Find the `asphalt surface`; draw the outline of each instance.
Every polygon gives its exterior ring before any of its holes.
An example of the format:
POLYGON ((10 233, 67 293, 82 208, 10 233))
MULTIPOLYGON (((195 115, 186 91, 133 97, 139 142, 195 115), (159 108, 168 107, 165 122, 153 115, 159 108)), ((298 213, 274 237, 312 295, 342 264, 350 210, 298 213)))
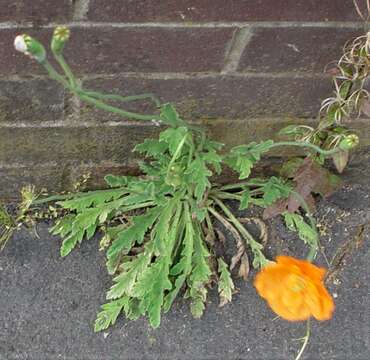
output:
MULTIPOLYGON (((0 359, 30 359, 34 360, 53 359, 251 359, 293 359, 300 347, 300 342, 295 339, 305 335, 305 323, 290 323, 276 318, 256 292, 252 285, 253 272, 247 283, 237 282, 240 291, 235 295, 232 303, 219 309, 216 291, 211 291, 207 308, 202 320, 195 320, 191 317, 186 300, 178 300, 170 312, 163 316, 161 327, 156 330, 151 329, 144 318, 132 323, 121 317, 115 326, 102 333, 93 333, 93 325, 96 315, 110 285, 110 277, 106 274, 104 255, 98 252, 98 239, 86 240, 80 248, 63 260, 59 255, 60 238, 48 235, 49 224, 39 224, 38 229, 40 240, 24 229, 17 233, 0 256, 0 359)), ((335 299, 336 309, 333 319, 326 322, 313 322, 311 340, 302 359, 338 359, 365 360, 370 358, 370 181, 363 175, 349 177, 349 183, 328 199, 321 201, 316 214, 322 235, 321 241, 327 261, 335 263, 333 276, 328 285, 335 299)), ((281 253, 304 256, 306 251, 294 234, 287 231, 278 218, 271 223, 267 251, 272 256, 281 253)), ((320 255, 317 262, 325 264, 324 256, 320 255)))

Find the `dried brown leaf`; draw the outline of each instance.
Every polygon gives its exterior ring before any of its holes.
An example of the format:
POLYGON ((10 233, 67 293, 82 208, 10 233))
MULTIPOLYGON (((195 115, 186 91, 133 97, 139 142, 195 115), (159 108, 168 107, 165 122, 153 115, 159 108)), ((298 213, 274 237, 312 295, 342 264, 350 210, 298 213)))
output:
POLYGON ((336 153, 332 156, 333 162, 336 168, 339 173, 342 173, 348 162, 349 158, 349 152, 347 151, 343 151, 343 150, 336 153))
POLYGON ((271 205, 264 209, 262 217, 265 220, 269 219, 281 214, 286 211, 288 203, 287 199, 280 199, 276 201, 271 205))
POLYGON ((244 281, 247 281, 250 269, 249 261, 248 257, 246 253, 244 253, 241 259, 238 274, 239 277, 243 278, 244 281))

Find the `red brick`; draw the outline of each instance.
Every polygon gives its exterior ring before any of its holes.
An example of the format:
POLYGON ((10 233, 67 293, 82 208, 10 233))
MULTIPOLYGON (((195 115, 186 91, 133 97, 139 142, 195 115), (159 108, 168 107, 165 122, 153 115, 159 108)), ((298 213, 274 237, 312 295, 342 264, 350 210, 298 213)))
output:
POLYGON ((75 69, 85 73, 111 73, 144 71, 145 72, 192 72, 217 71, 222 69, 227 43, 232 39, 233 29, 229 29, 151 28, 107 28, 94 29, 74 29, 72 35, 70 46, 66 50, 66 55, 75 69))
POLYGON ((60 22, 68 20, 72 12, 72 2, 69 0, 53 0, 55 1, 47 0, 0 0, 0 21, 14 22, 13 21, 19 22, 30 21, 36 24, 54 22, 60 22))
MULTIPOLYGON (((328 79, 312 78, 293 78, 289 76, 283 77, 253 76, 243 77, 223 76, 215 76, 181 79, 145 79, 130 77, 96 80, 85 82, 85 88, 102 90, 105 92, 120 93, 124 95, 151 92, 155 94, 164 102, 174 102, 183 116, 188 120, 203 118, 244 118, 264 116, 286 116, 315 117, 320 106, 321 100, 330 95, 332 91, 331 83, 328 79)), ((100 121, 117 120, 121 118, 101 111, 92 110, 84 112, 87 119, 96 119, 100 121)), ((125 108, 134 111, 152 112, 152 106, 143 106, 142 101, 137 103, 125 104, 125 108)))
POLYGON ((337 60, 341 57, 344 44, 349 40, 364 33, 360 30, 325 28, 310 28, 292 28, 256 29, 252 39, 244 51, 239 66, 239 71, 272 72, 297 71, 310 72, 323 72, 326 65, 331 62, 337 60))
MULTIPOLYGON (((234 29, 176 29, 168 28, 164 29, 152 28, 139 29, 125 28, 111 28, 107 27, 94 29, 90 28, 72 28, 72 37, 65 51, 66 60, 78 74, 85 73, 99 73, 97 74, 128 72, 191 72, 218 71, 222 69, 227 45, 232 37, 234 29)), ((44 70, 39 64, 20 53, 15 51, 13 47, 14 36, 25 32, 39 39, 47 48, 52 34, 52 29, 35 30, 21 29, 0 30, 0 74, 45 74, 44 70)))
POLYGON ((187 22, 192 21, 202 22, 207 21, 283 21, 338 21, 359 20, 351 0, 261 0, 257 1, 245 0, 164 0, 157 1, 139 0, 91 0, 88 16, 90 20, 98 21, 117 22, 122 21, 126 22, 175 21, 187 22))

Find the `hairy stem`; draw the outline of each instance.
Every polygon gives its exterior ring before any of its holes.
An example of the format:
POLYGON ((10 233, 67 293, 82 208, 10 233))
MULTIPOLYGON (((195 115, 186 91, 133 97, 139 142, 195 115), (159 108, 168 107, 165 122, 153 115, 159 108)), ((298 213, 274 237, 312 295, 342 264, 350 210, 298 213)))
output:
POLYGON ((320 148, 320 147, 308 142, 290 141, 280 141, 282 142, 277 142, 272 144, 269 149, 276 147, 283 146, 294 146, 308 148, 312 149, 321 154, 325 156, 329 156, 334 154, 341 150, 337 148, 329 150, 325 150, 320 148))
POLYGON ((295 359, 295 360, 299 360, 301 357, 304 351, 307 346, 310 336, 310 319, 307 320, 306 334, 303 339, 304 339, 302 346, 300 350, 295 359))
POLYGON ((75 89, 76 87, 76 79, 68 64, 66 62, 62 54, 59 55, 54 53, 54 56, 57 61, 63 70, 68 79, 71 86, 71 87, 75 89))
POLYGON ((161 119, 159 115, 147 115, 139 114, 121 109, 105 103, 105 102, 89 96, 81 89, 77 87, 73 87, 65 78, 58 73, 48 61, 44 61, 43 65, 51 78, 57 81, 63 85, 67 89, 77 96, 82 100, 95 106, 96 107, 109 112, 118 114, 124 117, 137 120, 150 121, 156 120, 160 121, 161 119))
POLYGON ((142 100, 146 100, 148 99, 152 101, 158 109, 161 105, 161 104, 159 100, 155 95, 150 93, 137 95, 123 96, 115 94, 104 94, 96 91, 84 90, 84 92, 87 96, 103 100, 115 100, 125 102, 135 101, 142 100))

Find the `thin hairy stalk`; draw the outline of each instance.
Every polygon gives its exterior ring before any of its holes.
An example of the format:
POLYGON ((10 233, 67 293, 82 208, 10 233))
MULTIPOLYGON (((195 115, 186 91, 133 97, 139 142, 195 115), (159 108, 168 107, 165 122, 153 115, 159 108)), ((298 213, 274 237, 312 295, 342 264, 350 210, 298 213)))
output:
POLYGON ((310 319, 308 319, 306 324, 306 335, 301 339, 304 340, 301 348, 295 359, 295 360, 299 360, 301 357, 306 347, 307 347, 310 336, 311 329, 310 328, 310 319))
POLYGON ((72 71, 69 66, 66 62, 62 54, 58 54, 60 55, 54 53, 54 56, 57 61, 63 70, 68 79, 70 84, 72 88, 76 89, 77 88, 76 83, 76 79, 72 71))
POLYGON ((212 239, 215 239, 216 237, 213 224, 208 211, 207 210, 205 217, 207 227, 207 231, 209 232, 212 239))
POLYGON ((70 91, 74 93, 75 92, 75 88, 73 88, 65 78, 58 73, 50 63, 46 60, 45 60, 42 64, 47 71, 50 77, 60 83, 66 88, 70 90, 70 91))
POLYGON ((84 93, 88 96, 98 99, 105 100, 115 100, 125 102, 136 101, 141 100, 145 100, 149 99, 150 100, 154 103, 156 107, 160 107, 161 106, 161 102, 159 100, 155 95, 150 93, 137 95, 125 96, 125 97, 120 95, 114 94, 104 94, 96 91, 92 91, 84 89, 84 93))
POLYGON ((210 193, 210 195, 212 195, 220 199, 229 200, 236 200, 240 201, 242 198, 242 196, 240 195, 235 194, 226 192, 219 191, 215 191, 210 193))
POLYGON ((87 96, 82 90, 77 90, 76 95, 82 100, 93 105, 98 108, 112 113, 115 113, 122 116, 126 118, 129 118, 137 120, 149 121, 158 120, 156 121, 161 121, 161 119, 159 115, 145 115, 139 114, 121 109, 105 103, 104 102, 99 100, 92 97, 87 96))
POLYGON ((68 89, 82 100, 93 105, 98 108, 112 113, 115 113, 124 117, 133 119, 137 120, 150 121, 156 120, 161 121, 160 115, 146 115, 138 114, 133 112, 127 111, 121 109, 105 103, 104 102, 89 96, 85 94, 83 90, 76 87, 71 86, 69 82, 55 70, 49 62, 45 61, 43 65, 51 78, 61 83, 64 87, 68 89))
POLYGON ((325 156, 329 156, 334 154, 340 151, 341 150, 337 148, 329 150, 325 150, 320 148, 320 147, 308 142, 292 141, 280 141, 282 142, 277 142, 272 144, 269 149, 280 146, 294 146, 301 147, 310 148, 314 150, 320 154, 325 156))
MULTIPOLYGON (((225 185, 220 187, 220 190, 223 191, 232 190, 242 188, 245 186, 256 186, 256 185, 255 181, 251 182, 252 181, 240 181, 242 182, 237 182, 239 183, 225 185)), ((253 189, 252 191, 254 191, 253 189)))

